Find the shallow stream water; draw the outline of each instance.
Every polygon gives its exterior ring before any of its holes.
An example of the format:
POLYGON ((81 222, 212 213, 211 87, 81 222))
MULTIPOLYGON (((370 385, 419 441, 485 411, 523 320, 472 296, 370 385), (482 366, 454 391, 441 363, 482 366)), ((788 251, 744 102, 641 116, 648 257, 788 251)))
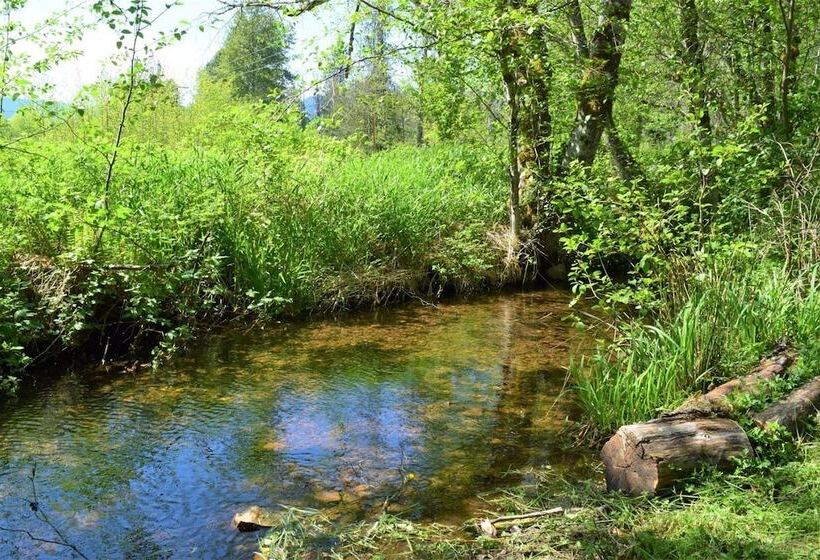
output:
POLYGON ((282 505, 321 509, 340 521, 366 518, 386 506, 411 518, 455 522, 477 511, 476 494, 521 480, 516 471, 545 464, 571 472, 580 456, 559 446, 559 434, 575 411, 564 389, 569 356, 590 347, 590 338, 564 320, 570 296, 560 290, 488 296, 469 302, 447 302, 436 307, 419 305, 364 313, 253 332, 233 332, 211 337, 159 370, 117 375, 97 370, 66 374, 40 387, 26 390, 0 412, 0 537, 0 558, 72 558, 67 547, 32 540, 23 530, 40 539, 69 541, 90 558, 250 558, 259 534, 241 534, 230 527, 233 514, 254 504, 277 511, 282 505), (33 500, 52 526, 34 515, 33 500))

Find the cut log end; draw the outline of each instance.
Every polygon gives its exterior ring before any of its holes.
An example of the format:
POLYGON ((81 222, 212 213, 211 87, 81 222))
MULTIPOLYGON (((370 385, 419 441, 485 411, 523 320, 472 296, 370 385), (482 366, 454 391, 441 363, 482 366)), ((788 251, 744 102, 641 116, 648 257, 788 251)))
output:
POLYGON ((605 465, 607 488, 611 491, 620 491, 628 495, 653 494, 672 485, 675 481, 691 474, 702 461, 724 469, 731 467, 731 459, 746 454, 753 454, 752 447, 744 431, 735 421, 722 418, 701 418, 691 420, 661 419, 639 424, 624 426, 603 446, 602 458, 605 465))

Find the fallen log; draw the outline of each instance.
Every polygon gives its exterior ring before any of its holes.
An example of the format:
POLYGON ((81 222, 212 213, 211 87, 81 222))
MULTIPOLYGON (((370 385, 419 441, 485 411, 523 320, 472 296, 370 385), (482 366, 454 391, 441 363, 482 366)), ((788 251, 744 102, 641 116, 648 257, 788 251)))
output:
POLYGON ((749 375, 731 380, 713 389, 705 394, 690 398, 679 407, 661 415, 661 418, 666 419, 688 420, 706 417, 726 417, 731 414, 732 408, 727 398, 732 392, 739 391, 756 396, 766 387, 766 383, 784 372, 794 360, 794 355, 788 350, 782 347, 771 357, 763 358, 758 366, 749 375))
POLYGON ((727 470, 732 464, 731 458, 745 454, 754 455, 753 449, 747 435, 735 421, 724 418, 699 418, 695 419, 661 418, 644 423, 624 426, 603 446, 602 457, 604 463, 607 488, 611 491, 617 490, 631 496, 654 493, 670 486, 676 481, 691 474, 699 463, 705 462, 727 470))
POLYGON ((764 358, 756 369, 749 375, 739 378, 735 378, 713 389, 705 394, 704 398, 708 400, 713 400, 726 398, 731 393, 738 390, 752 394, 757 394, 767 382, 779 375, 793 362, 794 358, 788 351, 783 350, 769 358, 764 358))
POLYGON ((765 427, 773 423, 780 425, 795 433, 806 423, 811 420, 814 414, 820 411, 820 375, 812 380, 795 390, 786 397, 768 408, 752 417, 756 424, 761 427, 765 427))
POLYGON ((670 486, 676 481, 691 474, 699 463, 705 462, 727 470, 732 464, 731 459, 745 453, 753 455, 753 449, 747 435, 737 423, 727 417, 732 412, 727 396, 737 391, 758 395, 765 389, 767 382, 782 374, 793 361, 795 356, 782 344, 773 355, 763 359, 749 375, 731 380, 704 394, 691 399, 679 407, 649 422, 624 426, 603 446, 602 453, 608 489, 621 491, 629 495, 651 494, 670 486))

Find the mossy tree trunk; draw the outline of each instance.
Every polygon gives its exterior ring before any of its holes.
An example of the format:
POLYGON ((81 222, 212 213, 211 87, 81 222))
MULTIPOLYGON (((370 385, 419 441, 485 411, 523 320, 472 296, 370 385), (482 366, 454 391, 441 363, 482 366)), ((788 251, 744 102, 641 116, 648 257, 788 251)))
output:
POLYGON ((794 127, 791 106, 791 100, 797 79, 797 65, 799 54, 800 39, 796 21, 796 0, 779 0, 778 3, 783 21, 784 41, 781 57, 782 72, 780 88, 781 118, 782 137, 784 141, 789 141, 793 138, 794 127))
POLYGON ((684 75, 683 82, 690 99, 691 112, 697 122, 704 139, 711 131, 711 121, 708 102, 704 51, 699 32, 700 20, 698 8, 695 0, 678 0, 678 9, 680 20, 681 46, 680 56, 684 64, 684 75))
POLYGON ((540 21, 536 5, 525 0, 498 0, 498 14, 513 12, 518 16, 505 26, 501 35, 501 43, 498 54, 502 78, 504 83, 509 113, 509 133, 508 151, 510 183, 510 237, 511 259, 519 244, 521 226, 525 215, 530 219, 537 212, 540 196, 538 185, 551 175, 550 162, 552 128, 549 103, 552 72, 547 56, 546 24, 540 21))
POLYGON ((576 97, 577 101, 575 125, 564 153, 561 167, 564 172, 576 161, 589 166, 594 162, 604 131, 612 121, 612 110, 619 72, 622 48, 625 38, 625 24, 629 18, 632 4, 631 0, 603 0, 599 19, 591 40, 589 51, 576 97))

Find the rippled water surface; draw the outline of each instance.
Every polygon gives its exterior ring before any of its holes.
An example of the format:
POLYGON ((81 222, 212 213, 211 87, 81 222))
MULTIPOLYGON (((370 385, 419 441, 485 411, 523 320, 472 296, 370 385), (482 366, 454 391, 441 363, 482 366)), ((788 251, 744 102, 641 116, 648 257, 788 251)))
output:
MULTIPOLYGON (((385 505, 410 517, 449 520, 467 515, 474 494, 517 480, 509 471, 546 463, 571 470, 574 457, 558 447, 556 439, 573 407, 561 393, 570 351, 588 347, 589 340, 565 320, 569 296, 561 291, 490 296, 471 303, 450 302, 437 307, 411 306, 253 333, 231 333, 212 338, 159 371, 132 374, 93 372, 72 373, 22 395, 0 412, 0 526, 59 541, 54 529, 36 518, 29 503, 34 499, 62 535, 90 558, 249 558, 258 537, 231 529, 232 514, 254 504, 275 510, 282 505, 321 508, 331 516, 351 520, 372 515, 385 505)), ((23 533, 0 531, 0 558, 71 558, 71 551, 58 545, 36 542, 23 533)))

